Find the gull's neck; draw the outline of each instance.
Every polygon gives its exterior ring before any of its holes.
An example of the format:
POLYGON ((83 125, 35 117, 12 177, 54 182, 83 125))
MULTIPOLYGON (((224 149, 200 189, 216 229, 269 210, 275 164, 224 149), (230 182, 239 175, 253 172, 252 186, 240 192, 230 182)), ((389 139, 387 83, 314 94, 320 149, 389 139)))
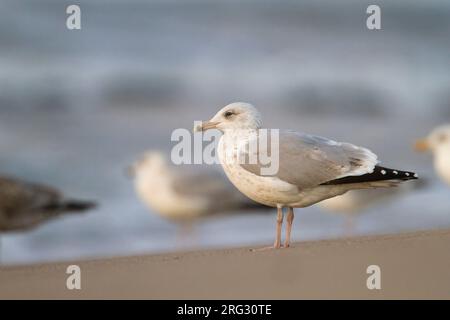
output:
POLYGON ((250 140, 256 137, 259 129, 228 129, 223 131, 223 134, 220 138, 218 148, 218 155, 222 165, 223 166, 227 167, 228 164, 232 164, 237 163, 239 154, 241 151, 245 149, 246 144, 248 144, 250 140))
POLYGON ((248 136, 256 134, 258 132, 259 128, 244 128, 246 129, 238 128, 230 128, 232 129, 227 129, 223 130, 223 136, 232 137, 248 137, 248 136))

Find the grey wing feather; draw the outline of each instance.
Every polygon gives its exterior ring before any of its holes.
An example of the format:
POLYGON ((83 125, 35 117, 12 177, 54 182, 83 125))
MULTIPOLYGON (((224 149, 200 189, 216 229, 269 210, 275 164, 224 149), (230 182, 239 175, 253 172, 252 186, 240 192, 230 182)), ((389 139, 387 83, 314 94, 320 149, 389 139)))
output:
MULTIPOLYGON (((292 131, 281 131, 279 135, 279 169, 275 176, 282 180, 302 188, 314 187, 322 183, 345 176, 360 175, 372 172, 376 164, 378 163, 376 155, 369 150, 347 143, 336 142, 322 137, 299 133, 292 131)), ((257 175, 261 175, 261 170, 262 166, 259 164, 240 164, 243 168, 257 175)), ((269 150, 262 147, 256 152, 268 152, 272 155, 269 144, 269 150)), ((242 147, 243 152, 248 152, 248 149, 242 147)))

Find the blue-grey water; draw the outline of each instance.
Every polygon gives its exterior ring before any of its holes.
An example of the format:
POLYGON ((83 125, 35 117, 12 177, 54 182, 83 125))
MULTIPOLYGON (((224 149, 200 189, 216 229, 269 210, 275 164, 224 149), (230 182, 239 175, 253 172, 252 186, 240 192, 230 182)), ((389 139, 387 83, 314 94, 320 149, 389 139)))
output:
MULTIPOLYGON (((367 1, 220 1, 78 1, 82 11, 82 30, 68 31, 65 26, 67 1, 9 1, 0 1, 0 173, 58 187, 70 196, 97 200, 101 204, 98 209, 79 216, 75 215, 53 221, 30 232, 2 235, 2 261, 8 264, 159 252, 176 250, 176 227, 148 211, 137 199, 123 169, 148 148, 171 151, 170 133, 176 128, 192 128, 193 121, 208 118, 219 108, 232 101, 250 101, 259 108, 268 127, 296 129, 366 146, 378 154, 383 164, 393 167, 414 170, 431 181, 429 187, 371 209, 357 220, 358 235, 450 227, 450 188, 437 178, 431 166, 431 156, 415 154, 411 148, 412 142, 438 124, 450 121, 450 3, 443 1, 379 1, 382 11, 382 31, 369 31, 365 26, 367 1)), ((215 247, 266 244, 273 240, 275 215, 247 216, 240 214, 199 224, 192 247, 215 247)), ((293 236, 295 240, 318 239, 343 236, 343 217, 324 213, 314 206, 297 211, 293 236)))

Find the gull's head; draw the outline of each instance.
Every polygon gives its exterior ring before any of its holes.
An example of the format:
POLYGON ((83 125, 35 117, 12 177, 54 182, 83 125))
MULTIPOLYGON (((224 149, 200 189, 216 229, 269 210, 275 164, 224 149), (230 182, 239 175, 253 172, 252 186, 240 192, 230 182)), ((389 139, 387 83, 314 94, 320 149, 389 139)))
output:
POLYGON ((194 129, 197 131, 205 131, 211 129, 217 129, 221 131, 243 129, 259 129, 262 124, 261 116, 257 109, 252 104, 241 102, 235 102, 224 107, 212 118, 208 121, 204 121, 201 126, 194 129))
POLYGON ((163 171, 166 167, 166 159, 162 152, 156 151, 148 151, 141 156, 130 166, 129 166, 127 170, 130 177, 137 178, 140 176, 148 174, 157 173, 163 171))
POLYGON ((426 151, 430 151, 434 153, 440 151, 445 151, 450 152, 450 125, 444 125, 436 128, 425 138, 417 140, 415 144, 415 149, 422 152, 426 151))

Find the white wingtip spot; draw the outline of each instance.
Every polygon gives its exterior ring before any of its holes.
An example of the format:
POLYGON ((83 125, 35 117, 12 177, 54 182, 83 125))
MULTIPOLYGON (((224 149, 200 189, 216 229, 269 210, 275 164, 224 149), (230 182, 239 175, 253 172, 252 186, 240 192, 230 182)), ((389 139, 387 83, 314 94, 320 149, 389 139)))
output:
POLYGON ((384 175, 386 174, 386 171, 385 170, 381 170, 381 174, 384 175))
POLYGON ((418 174, 416 172, 414 175, 415 178, 418 178, 418 174))
POLYGON ((393 170, 395 171, 392 172, 396 175, 398 175, 398 171, 393 170))
POLYGON ((410 176, 410 174, 406 172, 405 174, 406 176, 410 176))

